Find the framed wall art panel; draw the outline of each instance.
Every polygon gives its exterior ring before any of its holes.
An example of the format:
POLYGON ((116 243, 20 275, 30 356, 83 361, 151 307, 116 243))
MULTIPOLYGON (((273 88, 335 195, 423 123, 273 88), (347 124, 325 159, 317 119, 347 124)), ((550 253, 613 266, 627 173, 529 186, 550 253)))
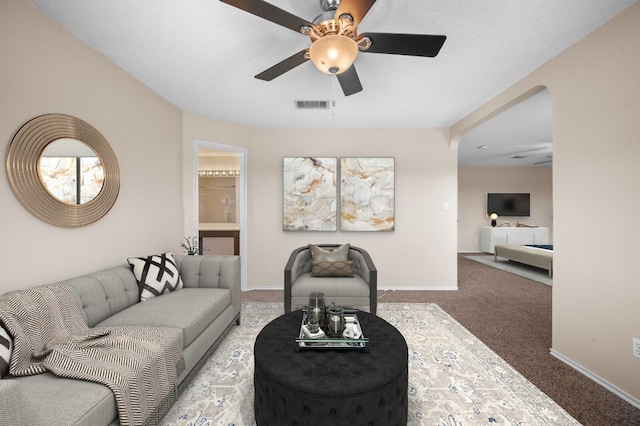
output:
POLYGON ((341 231, 393 231, 395 226, 395 188, 394 184, 395 174, 395 159, 391 157, 342 157, 340 167, 341 191, 341 215, 340 227, 341 231))
POLYGON ((337 157, 283 157, 283 197, 284 201, 283 216, 283 231, 337 231, 337 157))

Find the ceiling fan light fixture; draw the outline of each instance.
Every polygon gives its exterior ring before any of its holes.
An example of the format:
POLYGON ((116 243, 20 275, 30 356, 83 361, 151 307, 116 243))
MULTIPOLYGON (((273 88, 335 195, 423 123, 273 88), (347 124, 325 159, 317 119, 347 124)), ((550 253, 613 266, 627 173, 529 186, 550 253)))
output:
POLYGON ((340 74, 348 70, 356 59, 358 52, 358 48, 356 42, 351 38, 346 36, 329 34, 313 42, 309 49, 309 57, 316 67, 322 72, 329 75, 340 74))

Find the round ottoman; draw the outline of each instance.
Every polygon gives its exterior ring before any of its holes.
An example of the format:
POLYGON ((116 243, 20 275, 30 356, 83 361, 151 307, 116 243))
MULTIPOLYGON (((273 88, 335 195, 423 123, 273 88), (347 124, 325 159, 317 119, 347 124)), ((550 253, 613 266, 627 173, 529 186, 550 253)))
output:
POLYGON ((364 335, 369 339, 367 350, 317 349, 306 349, 298 351, 295 340, 298 335, 302 319, 302 311, 296 311, 277 318, 263 328, 256 338, 254 350, 255 364, 254 382, 255 386, 255 418, 258 426, 369 425, 390 426, 407 424, 408 351, 405 339, 397 329, 382 319, 364 312, 357 312, 364 335))

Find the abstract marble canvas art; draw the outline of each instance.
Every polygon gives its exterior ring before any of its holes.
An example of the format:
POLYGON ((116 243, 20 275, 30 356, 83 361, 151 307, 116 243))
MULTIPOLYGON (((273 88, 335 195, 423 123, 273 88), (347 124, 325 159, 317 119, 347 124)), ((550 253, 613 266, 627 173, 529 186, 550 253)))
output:
POLYGON ((337 157, 283 157, 283 186, 284 190, 283 229, 287 231, 337 231, 337 157))
POLYGON ((348 158, 342 157, 340 169, 341 183, 341 231, 393 231, 395 224, 395 214, 394 157, 366 157, 348 158))

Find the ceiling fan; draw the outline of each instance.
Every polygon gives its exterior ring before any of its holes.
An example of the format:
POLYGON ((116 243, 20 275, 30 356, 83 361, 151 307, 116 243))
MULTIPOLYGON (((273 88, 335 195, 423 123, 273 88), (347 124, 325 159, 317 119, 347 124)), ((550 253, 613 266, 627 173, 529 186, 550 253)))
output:
POLYGON ((401 34, 395 33, 357 33, 357 28, 376 0, 320 0, 320 6, 324 12, 311 23, 262 0, 220 0, 225 3, 310 37, 311 41, 310 47, 295 54, 255 76, 259 80, 270 81, 309 60, 323 73, 336 76, 345 95, 348 96, 362 91, 360 80, 353 64, 359 52, 380 53, 427 57, 436 57, 447 37, 443 35, 401 34))

